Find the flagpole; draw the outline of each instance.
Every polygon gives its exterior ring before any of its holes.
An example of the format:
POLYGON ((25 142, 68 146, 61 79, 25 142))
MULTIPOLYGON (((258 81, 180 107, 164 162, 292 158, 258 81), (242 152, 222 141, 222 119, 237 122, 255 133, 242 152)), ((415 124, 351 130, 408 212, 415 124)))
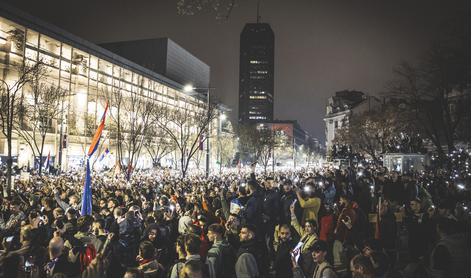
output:
POLYGON ((86 168, 86 172, 84 182, 84 188, 82 196, 82 200, 81 215, 92 215, 92 200, 91 179, 90 166, 89 161, 90 159, 97 149, 100 142, 101 137, 104 127, 106 118, 106 114, 108 109, 108 103, 106 103, 105 109, 99 125, 92 139, 91 145, 85 158, 86 168))

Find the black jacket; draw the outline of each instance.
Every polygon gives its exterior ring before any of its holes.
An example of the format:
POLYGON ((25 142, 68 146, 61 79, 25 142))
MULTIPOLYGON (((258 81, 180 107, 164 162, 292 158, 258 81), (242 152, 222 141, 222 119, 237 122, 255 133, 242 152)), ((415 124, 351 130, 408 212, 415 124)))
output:
POLYGON ((263 243, 257 241, 253 239, 248 241, 242 242, 241 241, 240 246, 236 254, 236 262, 237 262, 240 256, 245 253, 249 253, 253 255, 257 263, 258 270, 261 277, 263 277, 267 273, 268 267, 267 257, 266 253, 264 249, 263 243))
POLYGON ((80 272, 80 269, 78 264, 71 263, 68 259, 67 254, 64 254, 59 257, 58 258, 57 262, 55 262, 53 269, 52 274, 62 273, 66 275, 68 277, 73 277, 77 276, 80 272))
POLYGON ((278 221, 279 216, 280 204, 280 195, 278 191, 275 189, 271 189, 273 190, 269 190, 265 191, 265 193, 263 203, 263 213, 265 216, 265 222, 269 222, 273 223, 278 221))
POLYGON ((293 277, 291 258, 291 254, 290 253, 296 245, 295 241, 291 239, 291 240, 285 242, 281 242, 275 254, 274 264, 275 268, 276 278, 289 278, 293 277))
POLYGON ((290 207, 293 202, 293 201, 297 199, 296 195, 293 190, 283 194, 280 200, 280 223, 283 224, 290 224, 291 222, 291 216, 290 207))
POLYGON ((250 224, 254 225, 258 228, 260 227, 262 223, 263 201, 263 194, 259 191, 255 191, 250 197, 247 203, 245 211, 245 219, 248 224, 250 224))

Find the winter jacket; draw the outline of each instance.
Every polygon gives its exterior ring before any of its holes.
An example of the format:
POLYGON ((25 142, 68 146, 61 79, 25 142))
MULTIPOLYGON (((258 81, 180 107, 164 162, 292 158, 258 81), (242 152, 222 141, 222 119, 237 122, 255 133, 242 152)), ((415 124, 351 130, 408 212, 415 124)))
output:
POLYGON ((257 248, 255 240, 249 240, 251 241, 242 242, 240 247, 237 253, 236 259, 235 270, 237 278, 254 278, 260 276, 259 271, 259 264, 257 258, 261 256, 262 252, 257 248))
POLYGON ((304 209, 303 213, 302 222, 303 225, 307 220, 313 220, 318 221, 318 213, 321 205, 321 201, 320 198, 316 197, 312 197, 307 199, 307 200, 298 197, 299 205, 304 209))
POLYGON ((292 269, 291 256, 290 252, 291 252, 297 243, 293 240, 288 240, 290 241, 281 242, 278 247, 277 251, 276 251, 274 260, 275 274, 276 272, 275 278, 288 278, 292 277, 292 269))
POLYGON ((163 277, 163 268, 161 264, 156 260, 152 260, 150 261, 139 265, 138 269, 142 271, 144 274, 144 278, 156 278, 163 277))
POLYGON ((270 190, 266 190, 264 198, 263 201, 263 206, 264 222, 269 222, 273 223, 276 222, 279 217, 280 203, 280 196, 278 191, 274 189, 270 190))

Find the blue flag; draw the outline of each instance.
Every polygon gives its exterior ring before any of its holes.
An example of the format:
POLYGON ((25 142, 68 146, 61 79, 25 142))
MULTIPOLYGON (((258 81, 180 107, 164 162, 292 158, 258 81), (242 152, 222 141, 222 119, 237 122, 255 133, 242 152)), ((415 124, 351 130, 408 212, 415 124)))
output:
POLYGON ((50 150, 47 157, 47 158, 44 164, 44 167, 45 171, 49 171, 50 157, 50 150))
POLYGON ((108 156, 109 150, 107 147, 100 157, 98 161, 100 162, 104 159, 107 154, 108 156))
POLYGON ((105 126, 106 115, 108 108, 108 103, 106 103, 105 110, 101 119, 101 121, 95 133, 93 138, 88 152, 85 159, 86 161, 86 172, 84 185, 84 189, 82 199, 81 215, 92 215, 92 200, 91 179, 91 175, 90 171, 89 160, 94 153, 97 149, 101 138, 102 132, 105 126))
POLYGON ((82 198, 81 215, 91 215, 92 213, 92 198, 91 181, 91 177, 89 164, 89 160, 87 158, 86 160, 86 173, 85 178, 84 189, 82 198))

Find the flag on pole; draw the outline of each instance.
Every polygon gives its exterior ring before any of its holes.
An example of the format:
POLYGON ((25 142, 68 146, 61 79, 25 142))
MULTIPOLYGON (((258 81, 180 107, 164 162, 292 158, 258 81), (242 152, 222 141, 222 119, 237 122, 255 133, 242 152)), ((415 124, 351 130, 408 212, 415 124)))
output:
POLYGON ((105 110, 101 119, 101 121, 96 131, 91 143, 89 150, 87 154, 88 158, 90 158, 94 153, 97 149, 101 138, 102 132, 104 128, 105 124, 106 115, 108 108, 108 104, 107 102, 105 109, 105 110))
POLYGON ((204 147, 204 136, 202 135, 200 135, 199 140, 199 150, 202 151, 203 151, 204 147))
POLYGON ((89 159, 87 159, 86 162, 86 173, 85 178, 84 189, 82 198, 81 215, 91 215, 92 213, 92 198, 91 181, 91 177, 89 163, 89 159))
POLYGON ((90 157, 94 154, 98 147, 105 124, 106 115, 108 108, 108 103, 106 103, 105 110, 102 117, 97 129, 93 137, 89 150, 85 159, 86 161, 86 173, 85 177, 84 188, 82 198, 81 215, 92 215, 92 199, 91 180, 91 176, 89 162, 90 157))
POLYGON ((107 147, 100 157, 98 161, 101 162, 105 157, 106 156, 108 155, 110 151, 109 151, 108 147, 107 147))
POLYGON ((44 164, 44 167, 47 172, 49 168, 50 158, 50 150, 47 157, 47 158, 44 164))

